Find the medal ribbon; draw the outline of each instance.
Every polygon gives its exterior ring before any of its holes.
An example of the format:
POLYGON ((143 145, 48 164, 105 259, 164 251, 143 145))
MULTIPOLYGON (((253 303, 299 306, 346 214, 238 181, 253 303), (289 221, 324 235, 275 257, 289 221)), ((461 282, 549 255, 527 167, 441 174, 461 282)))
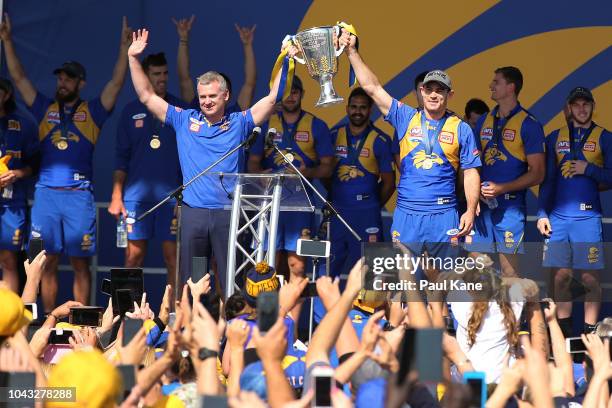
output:
POLYGON ((579 132, 581 128, 574 128, 573 123, 570 121, 568 124, 569 129, 570 145, 570 153, 572 161, 578 160, 578 152, 582 151, 585 144, 595 127, 595 123, 592 123, 580 140, 576 148, 575 143, 574 131, 579 132))
POLYGON ((73 122, 73 118, 78 109, 82 103, 81 99, 78 99, 70 113, 69 117, 67 119, 65 112, 65 108, 63 103, 59 103, 59 108, 60 126, 59 124, 61 135, 61 139, 67 142, 68 140, 68 130, 69 124, 73 122))
POLYGON ((432 154, 434 145, 436 141, 444 126, 447 119, 447 114, 445 113, 443 118, 439 121, 433 134, 433 138, 429 133, 425 112, 421 112, 421 128, 423 135, 423 139, 425 150, 425 152, 428 157, 432 154))
POLYGON ((356 149, 354 147, 354 138, 350 131, 349 125, 345 125, 346 138, 348 154, 347 155, 347 161, 349 166, 355 166, 362 149, 364 145, 368 135, 371 129, 369 125, 363 133, 356 149))
POLYGON ((496 148, 498 145, 502 134, 505 127, 509 122, 515 114, 516 114, 521 110, 520 105, 517 105, 510 113, 505 119, 504 126, 500 128, 499 125, 500 118, 498 114, 498 106, 496 106, 492 112, 493 118, 493 140, 492 138, 493 143, 492 147, 496 148))

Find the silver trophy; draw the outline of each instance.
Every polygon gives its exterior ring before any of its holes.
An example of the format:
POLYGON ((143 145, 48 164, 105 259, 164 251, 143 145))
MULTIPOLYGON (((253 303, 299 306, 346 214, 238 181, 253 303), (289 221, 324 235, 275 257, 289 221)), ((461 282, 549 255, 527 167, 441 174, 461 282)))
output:
POLYGON ((339 37, 338 30, 339 27, 325 26, 327 27, 316 27, 302 31, 295 35, 293 39, 296 45, 301 52, 303 58, 294 57, 296 61, 306 66, 309 74, 313 79, 318 80, 321 88, 320 96, 316 106, 323 107, 344 102, 343 98, 336 94, 332 82, 333 76, 337 73, 338 67, 337 57, 343 52, 344 47, 335 50, 333 38, 334 30, 339 37))

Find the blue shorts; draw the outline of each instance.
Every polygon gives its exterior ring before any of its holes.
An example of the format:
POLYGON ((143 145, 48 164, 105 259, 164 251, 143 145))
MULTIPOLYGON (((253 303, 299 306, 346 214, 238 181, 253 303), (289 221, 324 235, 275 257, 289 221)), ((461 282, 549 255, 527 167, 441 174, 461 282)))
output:
MULTIPOLYGON (((151 239, 155 236, 164 241, 175 241, 177 232, 177 220, 174 214, 175 205, 171 203, 166 203, 143 219, 127 226, 129 240, 147 240, 151 239)), ((136 218, 152 207, 154 203, 134 201, 125 201, 124 204, 129 217, 136 218)))
POLYGON ((526 217, 524 209, 519 207, 498 208, 490 209, 485 205, 481 204, 480 208, 481 210, 480 215, 475 219, 474 228, 475 235, 472 238, 472 243, 466 245, 466 249, 470 251, 486 253, 494 253, 494 252, 511 254, 524 253, 523 241, 526 217))
POLYGON ((301 238, 304 239, 311 239, 312 235, 312 228, 314 220, 314 213, 308 212, 287 211, 279 213, 276 243, 276 249, 293 252, 297 252, 297 240, 301 238))
POLYGON ((96 213, 93 195, 90 190, 59 190, 41 187, 35 189, 34 204, 31 213, 32 222, 30 236, 40 236, 43 240, 44 249, 51 254, 64 253, 69 256, 80 257, 86 257, 93 256, 96 251, 96 213))
POLYGON ((459 226, 459 216, 455 208, 439 213, 409 213, 397 207, 394 212, 391 234, 393 240, 401 242, 408 246, 410 250, 419 255, 425 250, 428 252, 429 256, 440 257, 455 257, 459 255, 458 239, 447 233, 452 230, 456 230, 459 226))
POLYGON ((26 209, 23 207, 0 207, 0 249, 12 251, 16 252, 22 249, 23 237, 25 235, 26 221, 26 209))
POLYGON ((543 256, 543 267, 568 268, 587 270, 595 270, 604 268, 604 258, 602 228, 602 222, 601 217, 593 217, 581 220, 561 218, 552 214, 549 219, 551 224, 552 232, 551 237, 545 241, 543 256))
POLYGON ((330 271, 329 275, 333 277, 340 275, 347 274, 353 266, 362 255, 362 243, 375 242, 383 242, 381 209, 376 207, 365 209, 338 209, 340 214, 362 239, 362 242, 356 240, 352 233, 339 221, 337 217, 333 217, 331 223, 331 250, 330 271))

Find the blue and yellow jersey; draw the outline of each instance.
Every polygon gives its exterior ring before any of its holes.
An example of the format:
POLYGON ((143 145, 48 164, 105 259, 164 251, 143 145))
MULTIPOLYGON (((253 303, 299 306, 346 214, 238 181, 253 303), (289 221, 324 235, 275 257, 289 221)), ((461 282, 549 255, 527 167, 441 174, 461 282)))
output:
MULTIPOLYGON (((21 169, 31 165, 32 160, 38 151, 39 147, 36 125, 31 120, 16 112, 14 112, 0 118, 0 174, 5 171, 10 170, 21 169)), ((0 195, 0 206, 5 207, 25 207, 27 203, 27 180, 19 179, 12 184, 12 198, 4 198, 0 195)))
POLYGON ((380 207, 378 179, 381 173, 392 173, 392 158, 388 142, 388 137, 377 128, 369 126, 359 135, 352 135, 348 125, 332 128, 331 135, 335 148, 335 163, 334 172, 332 177, 331 200, 336 207, 349 209, 362 208, 371 208, 380 207), (363 143, 360 153, 356 151, 361 143, 363 143), (348 148, 352 145, 352 149, 348 148))
POLYGON ((262 165, 263 169, 270 169, 274 172, 283 171, 286 167, 285 162, 275 149, 264 146, 265 138, 268 129, 274 128, 278 131, 274 143, 286 154, 290 152, 294 155, 293 164, 299 168, 302 163, 309 168, 316 167, 322 157, 333 156, 333 149, 329 129, 325 123, 310 113, 303 111, 297 123, 284 125, 281 113, 272 115, 251 150, 251 154, 263 156, 262 165), (293 140, 288 136, 294 132, 293 140), (283 137, 284 132, 287 136, 283 137))
POLYGON ((538 217, 547 217, 552 213, 562 218, 581 219, 597 216, 601 216, 601 206, 598 188, 599 184, 612 185, 612 133, 594 124, 588 137, 584 137, 589 130, 582 128, 573 128, 570 135, 570 129, 566 127, 554 131, 546 137, 546 178, 540 189, 538 217), (572 160, 583 160, 588 162, 584 175, 569 175, 572 160), (573 142, 573 147, 569 144, 573 142))
POLYGON ((454 114, 446 113, 443 126, 439 131, 438 137, 433 141, 431 155, 427 156, 424 139, 433 135, 438 131, 437 126, 443 121, 425 120, 427 129, 423 130, 421 116, 425 114, 394 99, 385 120, 397 129, 399 137, 401 169, 398 193, 397 206, 408 212, 412 211, 432 213, 441 212, 456 206, 456 196, 455 192, 456 176, 458 168, 468 169, 481 166, 480 155, 470 126, 454 114))
MULTIPOLYGON (((479 137, 483 160, 481 178, 483 182, 490 181, 497 183, 503 183, 513 181, 528 171, 527 155, 533 154, 544 153, 544 133, 541 124, 527 111, 518 104, 510 113, 507 118, 498 118, 498 105, 490 112, 480 118, 475 128, 476 135, 479 137), (497 131, 493 128, 497 125, 497 131)), ((521 190, 500 195, 497 199, 500 208, 515 207, 524 207, 526 190, 521 190)))
POLYGON ((38 134, 40 142, 41 158, 41 164, 39 180, 36 186, 53 187, 89 188, 92 181, 92 164, 94 148, 102 126, 109 114, 103 106, 99 97, 89 101, 82 101, 72 115, 72 120, 69 120, 71 113, 66 111, 66 119, 67 129, 66 136, 67 140, 63 140, 60 120, 59 103, 41 94, 37 93, 35 100, 29 108, 38 123, 38 134))
MULTIPOLYGON (((182 183, 182 176, 178 156, 176 136, 174 129, 155 118, 139 100, 134 100, 126 105, 121 114, 117 130, 115 169, 124 171, 128 174, 124 189, 124 201, 156 202, 162 199, 182 183)), ((168 94, 165 101, 174 106, 186 105, 175 96, 168 94)))

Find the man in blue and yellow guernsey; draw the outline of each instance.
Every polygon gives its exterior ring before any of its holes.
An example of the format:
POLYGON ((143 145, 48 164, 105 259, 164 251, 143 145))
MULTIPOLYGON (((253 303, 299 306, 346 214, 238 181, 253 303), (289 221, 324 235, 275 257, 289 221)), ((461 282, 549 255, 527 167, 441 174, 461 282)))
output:
MULTIPOLYGON (((382 225, 381 208, 395 191, 395 182, 392 164, 393 160, 386 135, 371 125, 370 118, 373 101, 362 88, 357 87, 351 92, 346 109, 348 123, 332 129, 331 133, 335 148, 335 165, 330 192, 332 204, 362 238, 363 242, 382 242, 382 225)), ((361 256, 361 245, 337 218, 333 216, 331 224, 331 276, 346 274, 361 256)))
POLYGON ((570 115, 567 126, 552 132, 546 139, 546 178, 540 189, 537 228, 546 238, 543 266, 555 268, 555 296, 564 301, 557 301, 557 312, 564 334, 571 335, 571 322, 572 304, 568 292, 569 282, 573 269, 582 273, 582 281, 589 291, 585 299, 585 330, 590 332, 597 321, 600 308, 601 291, 598 272, 604 268, 604 258, 602 230, 602 209, 599 194, 599 187, 612 185, 612 133, 594 123, 592 119, 595 103, 591 90, 583 87, 577 87, 571 91, 567 99, 567 108, 570 115))
POLYGON ((542 127, 538 121, 519 104, 518 97, 523 85, 523 76, 518 68, 509 66, 497 69, 490 85, 491 97, 498 104, 490 112, 480 118, 475 127, 475 133, 480 140, 483 160, 480 214, 475 221, 475 234, 472 240, 473 244, 466 247, 471 251, 481 253, 498 253, 500 266, 503 277, 518 277, 519 254, 525 252, 522 245, 526 216, 526 188, 540 184, 544 179, 545 168, 544 135, 542 127))
POLYGON ((340 45, 345 45, 345 50, 359 83, 372 98, 381 111, 398 132, 401 152, 401 169, 397 203, 392 226, 392 238, 410 245, 413 251, 419 253, 424 249, 432 256, 447 256, 459 251, 448 245, 471 232, 479 196, 480 180, 478 169, 481 165, 479 152, 469 125, 447 110, 448 99, 454 94, 449 76, 441 71, 432 71, 427 74, 420 90, 424 103, 423 111, 405 105, 392 97, 386 92, 375 75, 364 62, 355 47, 356 37, 344 30, 340 38, 340 45), (456 207, 455 181, 459 168, 464 169, 464 184, 467 200, 467 211, 459 218, 456 207))
POLYGON ((91 278, 89 268, 89 259, 95 253, 96 243, 95 207, 92 188, 92 169, 93 151, 103 124, 112 110, 122 86, 127 68, 127 50, 131 40, 130 29, 124 16, 119 54, 111 79, 104 88, 99 97, 86 101, 80 99, 80 93, 86 83, 86 72, 82 65, 74 61, 68 61, 52 72, 58 77, 55 98, 50 98, 38 92, 28 79, 17 57, 10 35, 10 21, 7 17, 0 28, 0 37, 4 43, 8 70, 25 103, 38 123, 41 155, 40 174, 36 187, 31 217, 31 237, 42 237, 47 255, 47 262, 42 278, 42 295, 45 311, 49 312, 54 308, 57 291, 57 268, 61 253, 68 255, 75 273, 73 290, 75 300, 87 305, 90 291, 91 278))
MULTIPOLYGON (((200 104, 200 110, 180 108, 169 103, 156 94, 137 57, 146 49, 149 32, 145 29, 134 33, 134 40, 128 51, 129 63, 133 84, 139 99, 154 116, 175 130, 179 158, 184 182, 188 181, 225 154, 236 147, 248 137, 256 126, 265 122, 274 110, 281 75, 277 75, 269 94, 244 111, 226 114, 226 107, 229 96, 226 81, 218 72, 210 71, 198 77, 197 92, 200 104)), ((203 176, 184 190, 184 204, 182 208, 181 221, 180 275, 183 282, 191 275, 192 256, 215 256, 223 290, 228 272, 226 266, 229 235, 230 215, 224 208, 231 203, 225 190, 233 191, 234 186, 231 180, 221 180, 217 177, 203 176)), ((241 154, 236 152, 217 165, 213 172, 234 173, 241 172, 241 154)), ((290 47, 287 54, 292 57, 299 51, 294 47, 290 47)))
MULTIPOLYGON (((161 200, 182 183, 175 133, 173 129, 154 117, 137 98, 126 105, 122 112, 117 130, 116 161, 113 183, 112 201, 107 211, 118 219, 121 215, 127 220, 128 240, 125 263, 126 267, 142 267, 147 249, 147 241, 156 236, 162 241, 162 252, 164 261, 168 270, 168 283, 175 284, 177 219, 174 213, 175 201, 170 201, 142 220, 134 223, 135 219, 161 200)), ((187 107, 190 101, 183 101, 167 92, 168 74, 168 66, 164 53, 148 55, 143 61, 142 66, 156 94, 174 106, 187 107)))
POLYGON ((18 253, 22 247, 24 234, 26 230, 27 186, 23 179, 32 175, 32 165, 38 152, 38 141, 36 125, 28 118, 17 110, 13 87, 10 81, 4 78, 0 78, 0 243, 0 266, 2 270, 2 279, 14 293, 19 291, 18 268, 18 253))
MULTIPOLYGON (((274 148, 264 146, 264 140, 268 128, 275 128, 278 132, 274 141, 285 154, 290 154, 293 158, 293 164, 308 178, 326 178, 332 175, 333 150, 329 130, 325 122, 302 109, 301 104, 304 92, 301 80, 296 75, 293 80, 291 92, 287 98, 282 101, 282 111, 271 116, 266 128, 262 132, 252 149, 248 163, 249 173, 259 173, 268 171, 277 172, 287 171, 287 166, 282 158, 274 148)), ((310 239, 313 220, 313 214, 306 212, 281 212, 279 216, 276 247, 278 251, 287 251, 287 262, 291 276, 303 276, 305 263, 303 258, 296 254, 298 238, 310 239)), ((279 256, 278 261, 279 270, 284 271, 284 259, 279 256)))

